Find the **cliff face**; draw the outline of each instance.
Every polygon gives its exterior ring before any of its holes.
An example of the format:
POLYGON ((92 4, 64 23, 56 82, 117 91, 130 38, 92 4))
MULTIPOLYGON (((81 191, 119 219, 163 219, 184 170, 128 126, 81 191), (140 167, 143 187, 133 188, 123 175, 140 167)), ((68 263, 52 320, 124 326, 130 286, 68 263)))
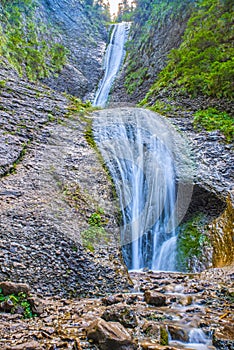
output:
POLYGON ((89 11, 87 9, 81 1, 53 0, 40 0, 40 15, 44 23, 56 29, 55 35, 60 42, 69 50, 67 63, 58 77, 53 77, 43 80, 47 85, 59 91, 64 91, 84 99, 92 99, 93 93, 96 89, 102 73, 102 60, 108 36, 106 29, 102 22, 89 11))
POLYGON ((106 203, 112 203, 112 187, 95 151, 90 147, 84 136, 88 121, 82 115, 88 106, 79 102, 71 102, 66 96, 38 83, 32 83, 19 77, 16 71, 5 62, 0 64, 0 200, 0 280, 11 280, 29 283, 33 290, 44 295, 53 295, 58 294, 66 297, 98 294, 121 291, 129 287, 128 280, 119 252, 119 234, 116 210, 110 206, 106 207, 106 203), (100 211, 105 225, 97 228, 90 225, 91 218, 98 216, 100 211), (85 243, 93 252, 81 246, 85 231, 85 243))
POLYGON ((95 91, 102 72, 102 59, 105 48, 105 43, 107 39, 107 32, 100 14, 83 1, 31 0, 14 1, 10 2, 3 2, 0 6, 0 55, 7 59, 20 74, 26 77, 30 80, 41 80, 49 86, 56 90, 69 93, 84 99, 93 98, 92 94, 95 91))

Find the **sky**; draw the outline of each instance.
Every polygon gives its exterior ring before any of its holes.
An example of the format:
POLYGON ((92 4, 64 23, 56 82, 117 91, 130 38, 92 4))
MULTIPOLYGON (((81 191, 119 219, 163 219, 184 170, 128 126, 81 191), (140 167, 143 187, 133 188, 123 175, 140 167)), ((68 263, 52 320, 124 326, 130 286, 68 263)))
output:
POLYGON ((114 13, 117 14, 118 6, 118 4, 122 1, 114 0, 109 0, 110 6, 110 11, 113 16, 114 13))

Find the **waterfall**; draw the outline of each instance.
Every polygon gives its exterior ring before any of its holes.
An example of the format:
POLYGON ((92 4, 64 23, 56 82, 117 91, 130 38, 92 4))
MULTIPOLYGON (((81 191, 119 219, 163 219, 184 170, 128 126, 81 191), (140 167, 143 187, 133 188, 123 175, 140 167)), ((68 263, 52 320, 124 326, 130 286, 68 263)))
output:
MULTIPOLYGON (((182 192, 178 181, 177 157, 182 162, 182 154, 177 152, 179 136, 164 118, 153 112, 135 108, 122 108, 105 110, 98 112, 93 124, 94 139, 101 152, 115 184, 122 214, 121 241, 124 259, 129 269, 138 270, 146 267, 153 270, 176 271, 176 227, 178 223, 178 206, 181 212, 186 212, 186 208, 182 208, 181 202, 186 205, 190 199, 183 194, 182 202, 178 195, 182 192)), ((184 169, 179 169, 184 173, 184 169)))
POLYGON ((124 45, 127 38, 127 32, 129 28, 130 23, 122 22, 124 23, 114 24, 111 35, 110 42, 107 48, 105 57, 104 66, 105 73, 103 78, 100 83, 94 100, 92 105, 96 106, 105 107, 111 87, 116 76, 120 68, 122 61, 124 57, 124 45))

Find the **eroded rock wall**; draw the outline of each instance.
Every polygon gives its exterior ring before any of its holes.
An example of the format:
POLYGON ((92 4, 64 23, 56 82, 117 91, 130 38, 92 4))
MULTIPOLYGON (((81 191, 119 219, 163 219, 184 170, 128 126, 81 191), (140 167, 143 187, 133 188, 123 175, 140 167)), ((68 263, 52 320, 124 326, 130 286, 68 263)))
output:
POLYGON ((74 296, 99 294, 128 289, 128 278, 120 257, 118 239, 119 235, 115 208, 104 204, 112 202, 112 186, 95 152, 88 144, 84 135, 87 122, 78 115, 68 117, 67 113, 70 102, 66 97, 38 83, 31 83, 20 78, 6 63, 0 67, 0 79, 2 83, 0 90, 0 142, 1 146, 0 157, 0 274, 0 281, 9 280, 28 283, 34 290, 43 295, 51 295, 74 296), (82 246, 81 233, 89 228, 89 218, 102 206, 105 223, 105 235, 98 238, 92 253, 82 246))

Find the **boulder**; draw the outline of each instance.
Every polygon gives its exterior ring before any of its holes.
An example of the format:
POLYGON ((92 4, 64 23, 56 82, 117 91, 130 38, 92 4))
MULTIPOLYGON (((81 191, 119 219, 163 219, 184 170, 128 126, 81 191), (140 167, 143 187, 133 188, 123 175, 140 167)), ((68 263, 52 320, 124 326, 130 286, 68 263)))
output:
POLYGON ((124 327, 135 328, 138 324, 137 319, 135 313, 129 306, 122 304, 118 305, 108 306, 102 316, 102 318, 106 321, 113 321, 121 323, 124 327))
POLYGON ((150 304, 158 307, 165 306, 166 306, 166 296, 163 294, 156 292, 148 290, 146 290, 144 294, 144 298, 147 304, 150 304))
POLYGON ((0 282, 0 288, 2 291, 3 295, 17 294, 21 292, 26 294, 27 295, 28 295, 30 291, 30 287, 26 284, 24 283, 15 283, 7 281, 3 282, 0 282))
POLYGON ((108 350, 112 349, 119 350, 133 350, 138 349, 136 345, 133 341, 131 335, 127 331, 120 323, 116 322, 107 322, 102 319, 97 319, 86 329, 88 339, 92 339, 96 343, 97 343, 101 350, 108 350))
POLYGON ((168 326, 168 330, 172 339, 172 340, 176 340, 184 342, 188 342, 189 340, 189 333, 183 325, 180 326, 175 324, 169 324, 168 326))

